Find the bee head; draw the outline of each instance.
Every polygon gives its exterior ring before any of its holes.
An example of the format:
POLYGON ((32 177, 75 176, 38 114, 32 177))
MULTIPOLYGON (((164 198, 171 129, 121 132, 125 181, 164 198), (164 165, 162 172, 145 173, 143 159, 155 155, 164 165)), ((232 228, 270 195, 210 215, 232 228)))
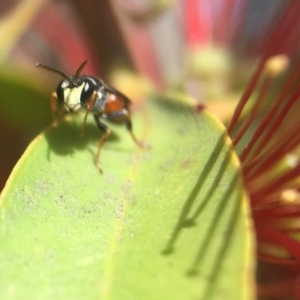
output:
POLYGON ((81 79, 85 76, 80 76, 81 71, 83 70, 87 63, 86 59, 79 67, 76 72, 74 76, 68 76, 62 72, 58 70, 49 67, 38 63, 35 65, 38 67, 46 70, 60 75, 64 78, 58 85, 56 91, 57 98, 59 103, 63 104, 68 112, 72 112, 78 110, 81 106, 83 100, 87 99, 87 95, 91 94, 92 84, 86 80, 81 79))

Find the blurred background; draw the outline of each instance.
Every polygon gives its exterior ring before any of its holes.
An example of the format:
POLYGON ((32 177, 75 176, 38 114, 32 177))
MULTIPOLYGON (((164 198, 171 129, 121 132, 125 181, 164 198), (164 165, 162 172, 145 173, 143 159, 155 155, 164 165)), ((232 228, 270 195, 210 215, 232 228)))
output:
MULTIPOLYGON (((126 94, 134 101, 143 100, 149 91, 176 91, 195 96, 198 101, 208 103, 224 121, 228 119, 239 97, 242 88, 252 72, 264 47, 264 41, 285 9, 293 1, 267 0, 177 0, 126 0, 87 0, 57 1, 43 0, 1 0, 0 5, 0 95, 0 189, 2 189, 13 167, 31 141, 36 136, 51 123, 50 96, 61 78, 53 73, 46 72, 34 66, 38 62, 72 75, 85 59, 89 61, 84 73, 98 76, 109 82, 126 94)), ((281 47, 286 47, 286 43, 281 42, 281 47)), ((277 47, 274 52, 283 50, 277 47)))
MULTIPOLYGON (((294 0, 105 0, 18 0, 1 0, 0 6, 0 191, 3 187, 14 166, 32 140, 51 124, 50 96, 61 79, 57 74, 49 73, 34 66, 38 62, 59 70, 68 75, 73 75, 84 60, 89 61, 83 73, 100 77, 127 95, 134 103, 145 100, 147 95, 152 92, 174 93, 193 96, 198 102, 207 106, 225 123, 229 120, 235 107, 251 76, 255 71, 260 59, 282 54, 289 58, 290 66, 295 66, 299 72, 300 10, 300 0, 294 0)), ((258 280, 266 285, 280 273, 287 277, 284 272, 277 267, 260 264, 258 280)), ((277 94, 285 75, 274 79, 270 94, 277 94)), ((295 108, 292 119, 298 122, 298 110, 295 108)), ((290 293, 291 285, 287 289, 281 288, 282 293, 290 293)), ((264 105, 271 103, 273 97, 269 97, 264 105)), ((270 289, 274 290, 274 284, 270 289)))

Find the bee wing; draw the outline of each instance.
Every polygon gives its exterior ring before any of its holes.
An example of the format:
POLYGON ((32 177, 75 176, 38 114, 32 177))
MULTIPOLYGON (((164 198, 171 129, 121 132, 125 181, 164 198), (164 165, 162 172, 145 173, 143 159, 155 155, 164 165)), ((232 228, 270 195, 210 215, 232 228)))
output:
POLYGON ((113 87, 102 81, 101 82, 108 91, 109 92, 116 95, 124 100, 124 102, 128 105, 132 104, 131 103, 131 100, 125 95, 124 94, 113 87))

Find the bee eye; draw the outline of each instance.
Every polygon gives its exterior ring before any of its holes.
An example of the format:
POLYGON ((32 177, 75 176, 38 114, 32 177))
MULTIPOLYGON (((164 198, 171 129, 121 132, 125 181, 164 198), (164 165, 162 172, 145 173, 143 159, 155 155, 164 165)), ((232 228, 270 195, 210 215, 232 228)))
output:
POLYGON ((90 80, 86 80, 84 86, 84 87, 82 91, 80 99, 81 103, 84 103, 88 102, 92 95, 95 89, 95 84, 90 80))
POLYGON ((63 103, 64 101, 64 90, 66 87, 64 83, 64 79, 63 81, 61 81, 57 87, 56 94, 57 94, 58 102, 63 103))

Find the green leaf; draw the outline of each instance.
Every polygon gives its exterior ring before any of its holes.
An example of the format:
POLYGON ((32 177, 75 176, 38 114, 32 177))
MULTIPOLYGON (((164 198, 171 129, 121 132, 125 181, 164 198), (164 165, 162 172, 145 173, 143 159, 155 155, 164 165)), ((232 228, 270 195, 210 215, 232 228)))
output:
POLYGON ((0 72, 0 82, 1 98, 4 101, 0 101, 0 112, 1 122, 5 123, 7 127, 13 127, 19 130, 23 130, 39 132, 37 128, 41 128, 51 121, 50 102, 50 98, 48 94, 46 94, 42 88, 38 89, 33 77, 27 76, 25 79, 24 75, 25 71, 21 69, 13 69, 9 72, 0 72))
POLYGON ((109 125, 114 133, 106 143, 101 154, 101 161, 104 174, 100 174, 93 162, 100 134, 91 119, 87 125, 85 137, 80 138, 79 134, 83 116, 69 116, 61 123, 38 137, 29 147, 15 168, 1 196, 1 231, 0 254, 0 299, 7 299, 221 299, 253 299, 254 265, 253 239, 246 196, 243 190, 239 164, 223 126, 205 110, 199 113, 190 105, 170 99, 151 99, 141 111, 134 114, 133 122, 135 132, 152 146, 149 150, 141 150, 135 146, 125 128, 109 125))

